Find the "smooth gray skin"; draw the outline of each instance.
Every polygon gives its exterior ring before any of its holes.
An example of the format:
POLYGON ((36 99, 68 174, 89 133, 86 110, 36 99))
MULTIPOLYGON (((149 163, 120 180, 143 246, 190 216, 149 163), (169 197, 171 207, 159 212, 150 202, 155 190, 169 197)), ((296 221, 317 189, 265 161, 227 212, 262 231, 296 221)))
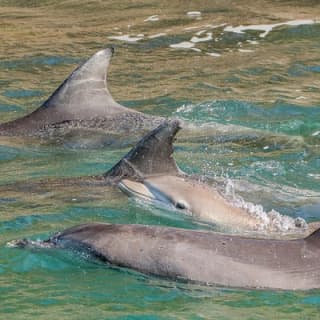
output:
POLYGON ((206 231, 187 230, 174 228, 139 225, 118 225, 98 223, 92 223, 69 228, 43 242, 35 242, 24 240, 11 242, 10 246, 27 247, 55 247, 85 249, 97 257, 113 265, 130 268, 145 273, 173 279, 178 279, 222 286, 248 288, 299 290, 306 290, 320 287, 320 229, 304 239, 284 240, 259 239, 239 236, 227 235, 206 231))
POLYGON ((116 102, 111 95, 107 87, 107 72, 114 49, 112 48, 107 48, 96 53, 84 63, 71 73, 71 74, 60 86, 37 110, 26 116, 0 125, 0 135, 21 135, 42 136, 68 133, 70 129, 102 129, 107 132, 114 133, 122 132, 127 134, 131 132, 136 132, 142 134, 154 128, 162 122, 163 118, 151 116, 129 109, 116 102))

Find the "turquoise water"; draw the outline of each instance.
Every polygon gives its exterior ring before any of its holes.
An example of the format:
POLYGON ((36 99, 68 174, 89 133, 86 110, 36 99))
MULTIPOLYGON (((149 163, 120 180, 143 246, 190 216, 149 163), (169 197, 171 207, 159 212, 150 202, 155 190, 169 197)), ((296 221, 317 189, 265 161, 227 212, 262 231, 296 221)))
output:
MULTIPOLYGON (((205 175, 217 179, 223 188, 232 185, 233 191, 246 200, 294 217, 300 216, 309 221, 320 221, 320 140, 319 39, 318 4, 295 2, 295 6, 272 0, 267 8, 256 1, 232 1, 227 4, 210 1, 182 5, 178 0, 165 3, 123 2, 45 1, 38 4, 32 1, 3 1, 0 11, 1 42, 0 59, 0 122, 16 118, 30 112, 40 105, 77 65, 97 50, 111 44, 116 45, 116 53, 110 68, 109 86, 114 98, 127 106, 148 113, 176 117, 197 125, 219 130, 219 134, 197 137, 181 132, 175 145, 175 157, 180 167, 187 172, 205 175), (269 25, 294 20, 301 22, 274 27, 264 38, 255 25, 269 25), (226 26, 236 27, 250 24, 253 29, 240 32, 226 32, 226 26), (200 11, 201 15, 187 15, 191 11, 200 11)), ((163 208, 156 208, 127 198, 116 190, 63 184, 62 179, 104 173, 127 152, 128 148, 81 148, 75 143, 50 144, 34 139, 0 137, 0 319, 271 319, 317 319, 320 306, 320 291, 298 292, 242 290, 175 282, 143 275, 133 271, 106 266, 83 255, 72 252, 43 250, 24 250, 5 247, 7 242, 19 238, 43 239, 66 227, 89 221, 117 223, 139 223, 172 226, 193 229, 215 229, 163 208)))

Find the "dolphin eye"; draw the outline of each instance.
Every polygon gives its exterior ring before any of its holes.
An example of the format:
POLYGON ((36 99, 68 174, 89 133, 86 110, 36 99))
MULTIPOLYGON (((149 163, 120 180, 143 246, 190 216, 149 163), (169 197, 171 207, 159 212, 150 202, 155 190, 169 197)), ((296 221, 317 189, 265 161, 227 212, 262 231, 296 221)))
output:
POLYGON ((186 202, 182 200, 178 200, 180 201, 177 201, 175 205, 177 209, 187 209, 189 208, 186 202))

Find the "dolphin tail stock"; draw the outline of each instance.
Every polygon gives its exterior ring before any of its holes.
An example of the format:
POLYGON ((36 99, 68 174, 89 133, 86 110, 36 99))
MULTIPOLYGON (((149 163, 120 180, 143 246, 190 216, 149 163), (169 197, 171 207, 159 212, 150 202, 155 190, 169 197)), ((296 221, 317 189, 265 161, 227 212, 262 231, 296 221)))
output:
POLYGON ((104 177, 112 180, 119 181, 124 178, 134 178, 141 181, 147 176, 161 174, 171 174, 175 175, 183 173, 182 172, 177 165, 173 157, 173 142, 177 133, 181 128, 181 123, 177 120, 172 120, 170 121, 166 120, 155 129, 151 131, 139 141, 137 145, 126 154, 117 164, 104 174, 104 177))

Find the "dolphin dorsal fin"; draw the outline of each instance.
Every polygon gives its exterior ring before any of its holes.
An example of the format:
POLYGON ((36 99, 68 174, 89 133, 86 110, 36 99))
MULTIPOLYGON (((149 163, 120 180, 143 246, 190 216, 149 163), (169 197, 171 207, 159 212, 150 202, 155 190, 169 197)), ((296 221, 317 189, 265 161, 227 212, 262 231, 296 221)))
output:
POLYGON ((124 156, 115 166, 105 173, 104 177, 119 180, 125 177, 129 178, 142 179, 148 176, 166 174, 170 174, 175 175, 183 173, 178 167, 173 157, 173 143, 175 135, 181 129, 179 120, 173 120, 171 121, 166 121, 142 138, 135 147, 124 156))
POLYGON ((120 112, 127 109, 114 101, 107 87, 107 71, 114 49, 111 47, 99 51, 92 56, 85 62, 72 72, 71 74, 42 105, 38 110, 43 111, 54 108, 57 121, 74 120, 81 120, 108 116, 120 112))
POLYGON ((319 228, 313 232, 308 236, 305 239, 306 242, 317 246, 320 246, 320 228, 319 228))

